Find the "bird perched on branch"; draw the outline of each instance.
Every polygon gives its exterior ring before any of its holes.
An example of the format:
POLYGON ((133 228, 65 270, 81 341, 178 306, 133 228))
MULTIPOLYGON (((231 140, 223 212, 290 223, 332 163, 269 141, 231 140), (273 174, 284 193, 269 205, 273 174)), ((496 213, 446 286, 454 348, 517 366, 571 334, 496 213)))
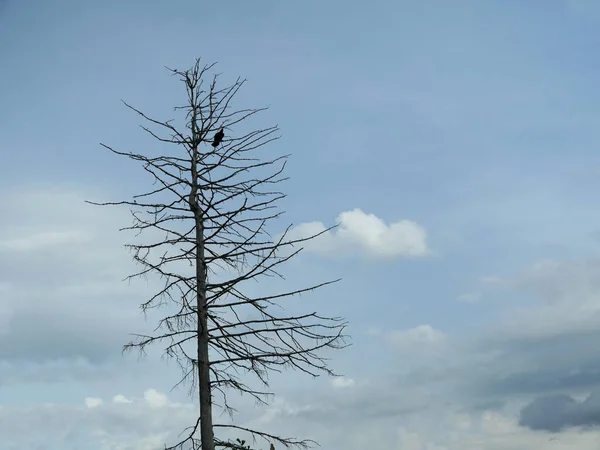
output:
POLYGON ((270 449, 271 450, 275 450, 275 448, 273 444, 271 442, 270 449))
POLYGON ((224 130, 222 127, 221 130, 217 132, 214 136, 212 144, 212 146, 216 148, 222 141, 224 137, 224 130))

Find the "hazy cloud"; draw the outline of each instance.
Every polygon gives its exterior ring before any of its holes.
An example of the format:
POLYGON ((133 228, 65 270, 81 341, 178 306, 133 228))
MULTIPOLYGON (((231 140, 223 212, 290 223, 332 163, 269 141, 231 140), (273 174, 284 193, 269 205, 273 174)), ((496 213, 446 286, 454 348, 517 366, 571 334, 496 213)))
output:
POLYGON ((341 376, 343 377, 336 377, 331 380, 331 382, 334 388, 347 388, 353 386, 356 382, 352 379, 348 378, 341 376))
POLYGON ((425 324, 410 329, 398 331, 394 331, 389 334, 390 341, 395 345, 399 347, 420 346, 420 345, 435 344, 439 343, 445 340, 446 336, 444 333, 432 327, 431 325, 425 324))

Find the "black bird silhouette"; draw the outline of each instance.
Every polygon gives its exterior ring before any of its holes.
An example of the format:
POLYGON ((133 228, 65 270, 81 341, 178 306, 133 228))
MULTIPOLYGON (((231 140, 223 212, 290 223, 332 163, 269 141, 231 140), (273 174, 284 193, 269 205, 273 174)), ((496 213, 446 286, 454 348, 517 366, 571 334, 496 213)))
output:
POLYGON ((214 136, 212 144, 212 146, 216 148, 222 141, 224 137, 224 130, 222 127, 221 130, 217 132, 214 136))

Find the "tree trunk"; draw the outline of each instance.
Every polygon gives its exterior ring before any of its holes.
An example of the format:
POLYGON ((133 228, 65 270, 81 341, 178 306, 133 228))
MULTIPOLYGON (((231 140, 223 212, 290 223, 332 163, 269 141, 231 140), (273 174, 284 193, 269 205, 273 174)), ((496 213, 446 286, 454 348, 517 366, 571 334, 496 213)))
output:
POLYGON ((201 442, 203 450, 214 450, 214 440, 212 414, 212 406, 209 361, 209 349, 207 319, 206 296, 206 267, 204 257, 204 246, 203 225, 200 211, 198 207, 195 212, 196 216, 196 267, 197 289, 197 309, 198 343, 197 347, 198 365, 198 377, 200 412, 201 421, 200 425, 201 433, 201 442))
POLYGON ((194 215, 195 219, 196 273, 196 297, 197 319, 197 354, 198 376, 198 388, 200 412, 200 426, 202 450, 215 450, 212 414, 212 400, 210 378, 209 355, 209 339, 207 321, 207 308, 206 285, 207 269, 205 261, 204 222, 203 214, 198 204, 197 197, 199 187, 198 182, 197 162, 198 158, 198 148, 194 147, 191 167, 192 177, 192 185, 189 200, 190 208, 194 215))

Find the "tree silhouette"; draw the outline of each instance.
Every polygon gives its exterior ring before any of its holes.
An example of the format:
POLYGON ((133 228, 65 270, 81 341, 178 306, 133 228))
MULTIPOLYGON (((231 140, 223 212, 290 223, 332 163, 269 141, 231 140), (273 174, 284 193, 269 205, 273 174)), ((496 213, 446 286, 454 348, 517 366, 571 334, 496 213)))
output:
POLYGON ((217 394, 222 401, 216 405, 233 415, 234 411, 227 401, 227 392, 234 391, 248 395, 264 405, 270 398, 268 372, 291 368, 316 376, 322 373, 334 375, 321 351, 328 348, 338 349, 346 346, 344 331, 346 324, 342 318, 320 316, 314 312, 298 315, 284 315, 278 303, 286 298, 328 285, 339 280, 323 281, 306 287, 273 294, 251 295, 247 293, 248 283, 266 277, 280 276, 279 267, 300 252, 302 243, 317 236, 295 239, 287 238, 290 225, 276 238, 270 234, 269 225, 283 214, 276 204, 286 196, 274 187, 286 178, 282 176, 288 155, 262 160, 256 155, 261 147, 278 139, 276 126, 235 134, 235 128, 247 129, 245 121, 267 108, 232 110, 229 104, 246 81, 238 78, 233 84, 218 89, 219 75, 212 75, 206 87, 205 81, 215 64, 202 67, 199 59, 186 71, 168 69, 184 83, 187 96, 186 105, 174 107, 176 112, 184 113, 184 125, 176 127, 171 120, 163 121, 152 118, 126 103, 127 107, 143 117, 147 124, 142 129, 164 144, 173 144, 160 157, 119 151, 101 143, 108 150, 136 161, 153 177, 155 187, 133 197, 132 201, 88 202, 97 205, 130 206, 134 224, 125 228, 143 234, 149 231, 161 232, 163 239, 126 245, 142 269, 127 279, 155 274, 165 280, 162 288, 140 306, 143 311, 166 305, 169 312, 159 322, 154 335, 136 335, 136 339, 124 346, 124 350, 136 348, 143 352, 150 344, 163 343, 165 355, 176 361, 183 372, 179 383, 187 382, 199 401, 198 418, 186 431, 181 441, 171 445, 170 449, 198 448, 212 450, 216 447, 245 448, 237 441, 215 437, 215 431, 228 427, 272 443, 306 447, 314 441, 279 436, 258 430, 213 422, 213 399, 217 394), (223 142, 224 127, 229 129, 227 142, 223 142), (253 379, 257 387, 252 387, 247 379, 253 379))

